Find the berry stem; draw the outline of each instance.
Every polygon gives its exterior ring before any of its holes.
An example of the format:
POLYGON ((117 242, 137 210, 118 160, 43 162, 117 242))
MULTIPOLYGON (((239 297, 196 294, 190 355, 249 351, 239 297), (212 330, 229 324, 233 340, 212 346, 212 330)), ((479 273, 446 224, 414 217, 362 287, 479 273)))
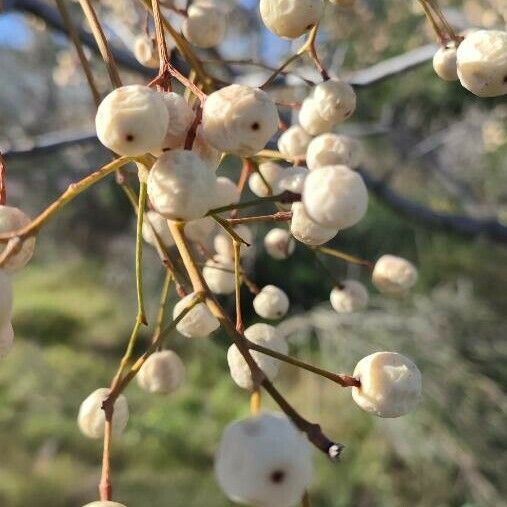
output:
POLYGON ((0 205, 5 205, 6 203, 7 196, 6 185, 6 179, 7 175, 6 173, 7 169, 6 162, 0 151, 0 205))
POLYGON ((252 416, 256 416, 259 415, 261 408, 262 397, 260 389, 256 388, 252 392, 250 396, 250 412, 252 416))
POLYGON ((144 304, 143 281, 142 261, 143 253, 143 241, 142 232, 147 196, 147 183, 141 180, 140 185, 137 219, 136 236, 135 260, 136 282, 138 313, 137 317, 143 325, 147 325, 147 321, 145 313, 144 304))
POLYGON ((230 218, 226 221, 231 225, 235 225, 244 223, 249 224, 249 223, 268 222, 282 222, 290 220, 292 217, 292 211, 280 211, 273 214, 238 218, 230 218))
POLYGON ((295 202, 300 200, 300 195, 287 191, 280 194, 257 198, 252 200, 233 204, 212 209, 205 215, 210 216, 215 216, 215 215, 226 211, 243 209, 259 205, 268 202, 273 202, 290 203, 295 202))
POLYGON ((371 261, 363 259, 329 247, 319 246, 311 246, 312 249, 327 255, 335 257, 350 263, 364 266, 371 270, 373 269, 374 265, 371 261))
POLYGON ((244 326, 243 322, 241 306, 241 274, 240 255, 241 243, 234 239, 233 241, 234 257, 234 264, 235 286, 235 298, 236 320, 236 329, 238 333, 243 334, 244 330, 244 326))
POLYGON ((152 342, 156 341, 162 330, 162 327, 165 320, 167 303, 170 291, 171 284, 173 277, 170 271, 167 271, 164 280, 160 296, 159 305, 156 321, 156 323, 153 334, 152 342))

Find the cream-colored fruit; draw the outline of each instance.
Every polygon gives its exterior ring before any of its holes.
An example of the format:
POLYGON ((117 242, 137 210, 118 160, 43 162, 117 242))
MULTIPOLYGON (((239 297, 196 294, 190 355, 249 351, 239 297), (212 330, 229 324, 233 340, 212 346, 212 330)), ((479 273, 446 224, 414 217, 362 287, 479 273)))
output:
POLYGON ((204 138, 219 151, 232 153, 243 157, 252 156, 262 149, 277 130, 279 118, 276 106, 267 93, 257 88, 236 84, 232 84, 209 95, 204 105, 203 111, 202 126, 204 138))
MULTIPOLYGON (((214 247, 217 254, 226 258, 233 259, 234 257, 234 252, 233 241, 228 233, 224 231, 217 233, 214 239, 214 247)), ((240 224, 233 228, 238 235, 238 236, 248 243, 249 246, 241 242, 240 251, 240 255, 243 256, 247 255, 251 246, 252 246, 254 237, 252 231, 246 225, 240 224)))
POLYGON ((417 281, 418 275, 416 267, 409 261, 400 257, 392 255, 382 255, 375 264, 372 275, 372 282, 380 292, 391 295, 404 295, 408 290, 414 286, 417 281))
POLYGON ((261 415, 234 422, 225 428, 215 459, 215 471, 220 487, 228 498, 234 502, 262 507, 293 507, 300 504, 305 490, 310 486, 313 474, 312 449, 307 439, 285 416, 266 413, 261 415))
MULTIPOLYGON (((276 328, 267 324, 259 323, 251 326, 245 330, 245 337, 252 342, 256 344, 270 349, 285 355, 288 353, 288 346, 286 340, 277 332, 276 328)), ((231 376, 235 383, 241 388, 250 390, 254 387, 252 378, 250 368, 240 352, 236 345, 231 345, 228 350, 227 358, 231 376)), ((251 351, 252 357, 264 373, 270 380, 274 380, 278 374, 280 366, 280 361, 268 355, 255 351, 251 351)))
POLYGON ((168 394, 174 391, 183 384, 185 377, 185 367, 179 356, 173 350, 165 350, 156 352, 149 356, 137 375, 137 380, 140 387, 145 391, 152 393, 168 394))
MULTIPOLYGON (((301 194, 303 190, 305 180, 309 172, 306 167, 298 166, 292 166, 292 167, 285 169, 281 177, 278 182, 279 191, 287 191, 291 192, 295 194, 301 194)), ((289 207, 290 210, 290 204, 289 207)))
POLYGON ((206 262, 202 272, 204 278, 211 291, 216 294, 222 294, 226 295, 235 292, 235 285, 234 262, 230 258, 217 255, 210 259, 209 258, 206 262))
POLYGON ((330 301, 333 308, 337 313, 350 313, 359 312, 363 310, 367 307, 369 298, 368 292, 365 286, 361 283, 355 280, 345 280, 340 287, 334 287, 330 294, 330 301))
POLYGON ((272 228, 266 235, 264 239, 264 245, 267 252, 273 258, 281 260, 289 257, 294 251, 295 247, 295 243, 288 230, 280 228, 272 228))
POLYGON ((265 197, 269 195, 276 195, 279 191, 278 183, 285 171, 283 167, 276 163, 271 161, 270 161, 259 164, 258 171, 251 174, 248 181, 250 190, 259 197, 265 197))
POLYGON ((353 88, 347 82, 336 79, 331 79, 319 84, 315 87, 312 93, 312 97, 315 102, 319 115, 324 121, 328 121, 334 124, 341 122, 351 117, 355 110, 356 106, 356 95, 353 88))
POLYGON ((355 402, 366 412, 382 417, 392 418, 404 415, 415 409, 421 398, 422 386, 421 375, 416 365, 408 358, 398 353, 392 352, 378 352, 360 359, 352 375, 361 382, 361 387, 352 387, 352 396, 355 402))
POLYGON ((278 148, 282 155, 288 158, 298 159, 306 157, 305 156, 307 148, 312 138, 306 131, 304 128, 299 125, 293 125, 283 132, 278 140, 278 148))
POLYGON ((162 95, 169 114, 169 120, 163 144, 163 149, 183 148, 188 132, 191 127, 195 117, 194 113, 184 97, 173 92, 169 92, 162 95))
POLYGON ((283 318, 287 313, 289 309, 289 299, 283 290, 273 285, 265 285, 262 289, 256 296, 253 301, 253 306, 256 313, 262 318, 272 320, 277 320, 283 318))
POLYGON ((186 221, 203 217, 212 206, 214 197, 215 175, 194 152, 186 150, 172 150, 160 156, 150 170, 148 180, 148 195, 155 210, 165 217, 172 220, 182 220, 186 221))
MULTIPOLYGON (((91 393, 80 405, 77 421, 79 428, 84 435, 90 438, 95 439, 101 438, 104 434, 105 420, 105 414, 101 407, 103 403, 109 394, 110 388, 99 388, 91 393)), ((122 433, 127 425, 129 414, 128 404, 125 396, 120 394, 114 404, 114 411, 112 421, 113 434, 118 435, 122 433)))
POLYGON ((368 204, 368 192, 361 176, 344 165, 335 165, 322 167, 311 171, 305 181, 302 199, 306 211, 311 219, 323 226, 342 230, 357 224, 366 213, 368 204))
POLYGON ((134 55, 138 62, 144 66, 150 68, 159 68, 159 57, 157 45, 156 40, 150 37, 143 35, 139 35, 141 36, 137 36, 134 42, 134 55))
POLYGON ((307 213, 302 202, 296 202, 291 205, 292 216, 290 226, 290 232, 297 240, 305 244, 314 246, 323 244, 335 237, 338 232, 338 228, 333 228, 325 227, 317 223, 310 218, 307 213))
POLYGON ((10 351, 13 345, 14 339, 14 331, 12 325, 9 321, 5 321, 0 327, 0 359, 6 356, 10 351))
POLYGON ((507 31, 495 30, 478 30, 467 35, 457 49, 457 69, 459 80, 464 87, 476 95, 482 97, 493 97, 507 94, 507 31))
POLYGON ((210 217, 205 217, 200 219, 194 220, 185 224, 185 233, 188 239, 192 241, 204 244, 207 242, 210 237, 217 229, 217 225, 214 220, 210 217))
MULTIPOLYGON (((206 338, 220 326, 219 322, 212 314, 208 308, 204 303, 197 303, 178 323, 175 328, 184 336, 190 338, 206 338)), ((176 319, 189 305, 195 297, 195 293, 190 293, 179 301, 174 307, 173 314, 173 319, 176 319)))
POLYGON ((446 81, 455 81, 458 79, 457 68, 457 52, 456 47, 440 47, 435 53, 432 61, 434 70, 438 77, 446 81))
POLYGON ((201 2, 190 5, 182 29, 183 34, 190 43, 197 47, 204 48, 210 48, 219 45, 225 37, 226 27, 226 20, 223 12, 216 8, 212 5, 201 2))
POLYGON ((306 162, 308 169, 313 170, 330 165, 345 165, 350 168, 355 169, 360 163, 361 153, 361 149, 358 141, 348 136, 331 133, 324 133, 315 138, 309 143, 306 155, 306 162))
POLYGON ((10 321, 11 317, 13 300, 12 285, 8 273, 4 270, 0 268, 0 328, 10 321))
POLYGON ((157 153, 161 151, 170 118, 162 95, 147 86, 137 85, 128 85, 116 89, 109 93, 99 105, 95 119, 97 135, 102 144, 117 154, 127 156, 139 156, 149 152, 157 153))
POLYGON ((215 185, 215 195, 213 204, 212 209, 231 205, 238 202, 240 199, 240 193, 236 184, 229 178, 220 176, 221 177, 217 177, 215 185))
POLYGON ((330 120, 325 120, 320 116, 318 104, 311 95, 303 100, 298 117, 300 124, 307 133, 314 136, 330 131, 334 127, 334 122, 330 120))
POLYGON ((170 232, 167 219, 155 211, 150 210, 145 213, 142 231, 143 239, 149 244, 156 247, 157 244, 156 235, 158 238, 166 248, 170 247, 174 245, 174 240, 170 232))
POLYGON ((278 36, 291 39, 298 38, 318 23, 323 11, 323 0, 260 0, 260 13, 263 21, 267 28, 278 36))
MULTIPOLYGON (((28 225, 32 221, 26 214, 19 209, 14 207, 4 205, 0 205, 0 233, 14 232, 28 225)), ((9 273, 22 268, 29 262, 33 255, 36 241, 35 236, 32 236, 25 239, 22 244, 5 262, 2 269, 9 273)), ((0 243, 0 255, 4 250, 7 243, 0 243)))

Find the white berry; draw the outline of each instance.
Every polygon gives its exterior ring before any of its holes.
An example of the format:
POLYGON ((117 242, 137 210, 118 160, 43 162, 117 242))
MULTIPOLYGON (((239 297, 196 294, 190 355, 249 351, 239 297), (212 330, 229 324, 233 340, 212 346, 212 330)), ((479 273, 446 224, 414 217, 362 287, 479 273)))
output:
MULTIPOLYGON (((101 407, 103 403, 109 394, 110 388, 99 388, 91 393, 81 404, 77 420, 79 428, 84 435, 90 438, 95 439, 101 438, 104 434, 105 420, 105 414, 101 407)), ((128 404, 125 396, 120 394, 114 404, 114 411, 112 421, 113 434, 120 435, 124 430, 128 421, 129 413, 128 404)))
MULTIPOLYGON (((178 323, 175 328, 184 336, 190 338, 203 338, 207 337, 219 327, 219 322, 212 314, 208 308, 204 303, 197 303, 178 323)), ((195 293, 190 293, 179 301, 174 307, 173 314, 173 319, 175 319, 185 310, 195 297, 195 293)))
POLYGON ((361 220, 367 211, 368 201, 368 192, 361 176, 344 165, 327 166, 311 171, 305 181, 302 200, 309 216, 318 223, 326 227, 333 227, 341 230, 352 226, 361 220))
MULTIPOLYGON (((230 235, 227 232, 223 231, 215 236, 214 241, 214 247, 216 252, 221 256, 232 259, 234 258, 234 252, 233 241, 230 235)), ((253 233, 248 227, 242 224, 238 224, 233 230, 249 245, 253 245, 253 233)), ((241 242, 240 251, 240 256, 245 256, 248 252, 249 247, 245 244, 241 242)))
POLYGON ((467 35, 457 49, 457 66, 458 76, 462 85, 477 96, 484 97, 500 96, 507 93, 507 32, 498 30, 478 30, 467 35))
POLYGON ((291 39, 297 38, 313 27, 319 20, 323 11, 323 4, 322 0, 260 0, 260 11, 262 19, 267 28, 278 36, 291 39))
POLYGON ((218 150, 208 143, 204 136, 202 127, 200 124, 196 132, 196 136, 193 144, 192 149, 207 165, 211 170, 215 171, 219 167, 222 157, 222 152, 218 150))
POLYGON ((251 174, 248 181, 250 190, 258 197, 265 197, 269 195, 276 195, 279 190, 278 182, 284 173, 283 167, 276 163, 271 161, 269 161, 259 164, 258 171, 251 174))
POLYGON ((334 122, 330 120, 324 120, 319 113, 318 103, 310 96, 303 100, 298 118, 300 124, 307 133, 313 136, 327 132, 333 128, 334 122))
POLYGON ((12 348, 14 339, 14 333, 12 325, 8 320, 0 326, 0 359, 6 356, 12 348))
POLYGON ((253 301, 254 310, 260 317, 271 320, 280 319, 285 316, 289 308, 289 300, 285 292, 281 289, 273 285, 265 285, 262 289, 256 296, 253 301))
POLYGON ((221 43, 225 36, 226 26, 226 21, 223 12, 211 5, 204 3, 194 3, 188 9, 188 14, 183 24, 182 31, 187 40, 196 47, 205 48, 210 48, 216 46, 221 43))
POLYGON ((194 120, 195 115, 185 98, 173 92, 162 94, 169 116, 169 120, 163 143, 163 148, 168 149, 178 148, 183 147, 188 132, 194 120))
POLYGON ((455 81, 458 79, 457 68, 457 52, 456 47, 440 47, 433 56, 433 67, 436 74, 442 79, 446 81, 455 81))
POLYGON ((215 231, 217 226, 215 221, 210 217, 205 217, 200 219, 194 220, 185 224, 185 233, 188 239, 192 241, 201 243, 205 243, 208 239, 215 231))
POLYGON ((278 140, 278 149, 284 157, 297 159, 300 158, 304 158, 306 153, 307 148, 312 138, 300 125, 293 125, 283 132, 278 140))
POLYGON ((381 417, 398 417, 406 414, 415 409, 421 398, 422 384, 421 375, 416 365, 408 358, 398 353, 392 352, 377 352, 360 360, 354 369, 353 376, 361 382, 361 387, 352 387, 352 396, 355 402, 365 411, 381 417))
POLYGON ((364 285, 357 281, 353 280, 346 280, 338 287, 333 288, 330 294, 330 301, 333 308, 337 313, 350 313, 362 311, 367 307, 369 298, 368 292, 364 285))
POLYGON ((6 271, 0 268, 0 328, 10 321, 12 309, 13 300, 12 289, 10 278, 6 271))
POLYGON ((127 507, 123 504, 121 504, 117 502, 109 501, 95 501, 85 505, 84 507, 127 507))
POLYGON ((380 292, 392 295, 402 295, 415 285, 418 277, 417 270, 413 264, 405 259, 392 255, 382 255, 375 264, 372 276, 372 282, 380 292))
POLYGON ((170 350, 156 352, 149 356, 137 375, 138 384, 145 392, 167 394, 174 391, 184 382, 185 376, 185 367, 179 356, 174 352, 170 350))
POLYGON ((206 214, 213 204, 213 189, 215 185, 215 176, 201 159, 194 152, 186 150, 172 150, 160 156, 150 170, 148 180, 148 194, 155 210, 165 217, 174 220, 190 220, 199 218, 206 214))
POLYGON ((238 202, 240 199, 240 194, 237 185, 229 178, 220 176, 216 178, 214 193, 215 193, 214 200, 212 208, 217 208, 231 205, 238 202))
POLYGON ((309 217, 302 202, 296 202, 291 205, 292 216, 290 226, 290 232, 298 241, 312 246, 324 244, 333 238, 338 233, 338 229, 333 227, 329 228, 318 224, 309 217))
POLYGON ((134 44, 134 55, 138 62, 144 66, 150 68, 159 68, 159 56, 157 46, 155 39, 143 35, 136 37, 134 44))
POLYGON ((162 95, 146 86, 138 85, 128 85, 116 89, 109 93, 99 105, 96 116, 96 127, 97 135, 102 144, 119 155, 130 156, 141 155, 148 152, 159 152, 162 147, 169 120, 169 115, 162 95))
POLYGON ((333 122, 333 124, 339 123, 348 118, 354 113, 356 106, 356 95, 353 88, 347 82, 336 79, 331 79, 315 86, 312 95, 317 107, 318 113, 323 120, 333 122))
POLYGON ((262 149, 277 130, 279 118, 277 109, 274 103, 267 93, 257 88, 236 84, 232 84, 209 95, 204 105, 202 123, 203 133, 206 140, 218 150, 235 154, 244 157, 253 155, 262 149))
POLYGON ((145 241, 153 246, 157 246, 156 234, 161 242, 166 248, 174 245, 174 240, 171 234, 168 226, 167 219, 155 211, 151 210, 145 212, 144 220, 142 228, 142 234, 145 241))
POLYGON ((358 141, 348 136, 331 133, 324 133, 315 138, 309 143, 306 155, 306 162, 308 169, 313 170, 330 165, 346 165, 347 167, 354 168, 358 166, 360 162, 361 151, 358 141))
POLYGON ((224 431, 215 459, 215 471, 220 487, 228 498, 235 502, 262 507, 292 507, 300 504, 303 494, 312 481, 313 473, 312 451, 309 443, 305 437, 285 416, 265 413, 259 416, 249 418, 231 423, 224 431))
MULTIPOLYGON (((4 233, 13 232, 27 226, 31 221, 29 217, 18 208, 2 205, 0 205, 0 233, 4 233)), ((30 236, 24 240, 20 248, 11 255, 3 265, 3 269, 8 272, 12 272, 25 266, 33 256, 36 241, 35 236, 30 236)), ((0 243, 0 254, 5 248, 8 243, 0 243)))
POLYGON ((280 228, 272 228, 266 235, 264 239, 264 245, 267 252, 270 256, 276 259, 286 259, 294 252, 295 244, 291 235, 287 230, 280 228))
MULTIPOLYGON (((259 323, 253 325, 246 329, 244 333, 246 338, 255 344, 260 345, 285 355, 288 353, 288 346, 286 340, 278 333, 274 327, 267 324, 259 323)), ((232 379, 238 386, 244 389, 251 390, 254 386, 251 374, 250 368, 236 345, 232 344, 229 348, 227 354, 227 359, 232 379)), ((280 365, 280 361, 268 355, 255 351, 250 351, 251 355, 260 368, 270 380, 274 380, 279 372, 280 365)))
POLYGON ((235 283, 234 262, 230 258, 216 255, 211 259, 207 260, 202 272, 204 278, 211 291, 216 294, 232 294, 235 290, 235 283))

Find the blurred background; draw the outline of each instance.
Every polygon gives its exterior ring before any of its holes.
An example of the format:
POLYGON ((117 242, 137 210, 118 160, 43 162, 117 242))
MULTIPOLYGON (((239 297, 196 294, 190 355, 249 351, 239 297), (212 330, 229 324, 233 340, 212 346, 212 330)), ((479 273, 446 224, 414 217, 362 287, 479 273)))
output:
MULTIPOLYGON (((395 421, 367 417, 351 400, 349 392, 311 375, 285 366, 278 386, 306 417, 321 422, 327 434, 346 445, 342 463, 332 465, 321 455, 316 456, 317 472, 311 495, 314 507, 507 506, 506 338, 507 334, 507 105, 505 98, 481 99, 435 76, 431 66, 434 40, 416 0, 357 0, 327 7, 318 49, 332 74, 346 76, 357 85, 358 109, 352 120, 336 129, 361 139, 364 153, 363 172, 370 182, 371 198, 368 216, 359 226, 339 234, 331 246, 373 260, 385 252, 404 256, 419 265, 420 281, 410 297, 392 301, 373 292, 369 311, 349 316, 334 314, 328 302, 331 279, 302 244, 288 261, 271 260, 262 248, 263 226, 256 228, 257 243, 247 258, 247 271, 260 287, 270 282, 284 288, 292 301, 290 315, 279 326, 290 342, 291 353, 337 372, 351 372, 358 359, 376 350, 396 350, 414 359, 424 375, 424 399, 416 412, 395 421)), ((14 276, 16 343, 10 355, 0 362, 0 507, 78 507, 95 498, 100 469, 101 441, 88 441, 78 431, 75 420, 80 402, 95 388, 109 384, 135 318, 134 221, 131 207, 112 177, 77 199, 41 231, 33 263, 14 276)), ((0 15, 0 145, 8 166, 8 202, 35 216, 68 186, 108 160, 108 154, 95 142, 93 128, 94 106, 72 46, 63 32, 54 2, 41 0, 2 0, 0 15)), ((221 333, 208 340, 188 340, 174 333, 166 343, 183 357, 189 375, 185 386, 169 398, 145 395, 134 382, 127 392, 132 414, 125 435, 113 443, 114 497, 128 506, 229 506, 213 480, 213 454, 223 427, 233 419, 248 414, 248 396, 230 381, 225 356, 228 340, 221 333)), ((230 5, 227 40, 216 51, 199 54, 204 59, 254 59, 276 66, 298 46, 274 37, 261 27, 255 1, 224 2, 230 5)), ((145 82, 154 72, 139 67, 130 55, 134 37, 144 29, 145 11, 137 0, 103 0, 94 4, 122 63, 122 77, 126 83, 145 82)), ((507 6, 504 0, 464 0, 443 4, 451 23, 459 29, 476 26, 505 29, 507 6)), ((164 274, 154 253, 147 247, 144 265, 149 317, 153 322, 164 274)), ((270 72, 254 66, 210 64, 206 68, 216 75, 259 85, 270 72)), ((303 80, 293 75, 276 82, 275 93, 285 101, 299 100, 308 92, 303 80)), ((367 272, 332 258, 319 258, 337 278, 356 277, 369 284, 367 272)), ((86 49, 103 94, 109 90, 107 74, 93 48, 86 49)), ((65 2, 86 41, 90 34, 76 2, 65 2)), ((239 162, 228 158, 218 173, 238 179, 239 162)), ((246 323, 254 323, 250 293, 243 293, 246 323)), ((303 61, 294 72, 309 79, 316 78, 309 62, 303 61)), ((147 345, 149 330, 141 337, 138 353, 147 345)), ((182 20, 167 11, 176 26, 182 20)), ((233 310, 233 300, 225 299, 226 308, 233 310)))

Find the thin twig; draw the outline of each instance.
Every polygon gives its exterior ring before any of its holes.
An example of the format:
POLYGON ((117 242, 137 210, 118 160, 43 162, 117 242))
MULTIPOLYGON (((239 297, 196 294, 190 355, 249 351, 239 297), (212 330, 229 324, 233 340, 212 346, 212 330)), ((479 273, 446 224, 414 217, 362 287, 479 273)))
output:
POLYGON ((143 239, 142 232, 144 220, 144 215, 147 198, 147 185, 145 181, 141 181, 140 186, 136 230, 135 266, 136 276, 136 285, 138 312, 138 318, 142 324, 147 325, 147 323, 144 306, 142 267, 143 243, 143 239))
POLYGON ((364 266, 371 270, 373 269, 374 265, 371 261, 359 258, 355 256, 329 247, 319 246, 312 246, 311 248, 315 250, 324 254, 338 258, 352 264, 355 264, 364 266))
POLYGON ((7 175, 6 173, 7 169, 5 160, 0 151, 0 205, 6 205, 7 194, 6 179, 7 175))

